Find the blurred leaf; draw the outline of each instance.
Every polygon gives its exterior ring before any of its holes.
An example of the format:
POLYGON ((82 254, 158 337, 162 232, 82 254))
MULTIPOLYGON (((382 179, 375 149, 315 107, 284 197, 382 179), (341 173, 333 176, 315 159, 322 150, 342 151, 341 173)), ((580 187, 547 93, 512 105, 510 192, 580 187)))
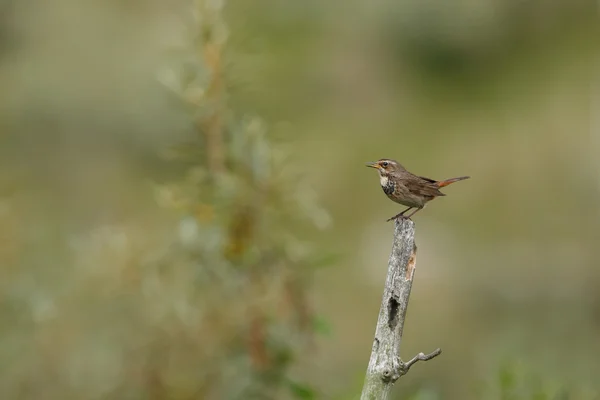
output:
POLYGON ((338 253, 324 251, 314 255, 314 256, 310 258, 309 264, 312 269, 318 269, 330 267, 336 265, 341 258, 341 255, 338 253))
POLYGON ((324 317, 319 315, 315 315, 313 319, 313 328, 315 333, 320 334, 324 336, 329 337, 332 335, 332 330, 333 332, 331 325, 324 317))
POLYGON ((532 400, 548 400, 549 398, 548 394, 541 390, 536 392, 535 392, 532 397, 532 400))
POLYGON ((419 388, 415 393, 410 396, 410 400, 437 400, 441 399, 441 397, 438 391, 431 388, 419 388))
POLYGON ((288 386, 293 396, 298 399, 308 400, 315 399, 316 395, 314 389, 308 385, 294 381, 288 380, 288 386))
POLYGON ((506 364, 500 368, 499 375, 499 382, 502 395, 502 399, 510 399, 512 390, 515 388, 516 382, 516 373, 513 365, 509 364, 506 364))
POLYGON ((569 393, 569 390, 565 388, 561 388, 558 392, 554 397, 553 400, 569 400, 571 397, 569 393))

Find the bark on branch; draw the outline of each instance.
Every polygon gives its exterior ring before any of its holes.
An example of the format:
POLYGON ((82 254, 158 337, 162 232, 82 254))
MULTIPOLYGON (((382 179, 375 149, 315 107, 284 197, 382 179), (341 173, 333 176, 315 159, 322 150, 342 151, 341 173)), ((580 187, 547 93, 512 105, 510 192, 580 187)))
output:
POLYGON ((378 400, 387 399, 391 389, 396 380, 407 373, 412 366, 419 361, 427 361, 437 356, 442 352, 440 348, 429 354, 420 353, 405 363, 400 359, 400 348, 405 318, 416 265, 416 247, 414 239, 414 222, 406 219, 395 220, 395 227, 393 245, 388 265, 388 271, 370 359, 362 393, 361 400, 378 400))

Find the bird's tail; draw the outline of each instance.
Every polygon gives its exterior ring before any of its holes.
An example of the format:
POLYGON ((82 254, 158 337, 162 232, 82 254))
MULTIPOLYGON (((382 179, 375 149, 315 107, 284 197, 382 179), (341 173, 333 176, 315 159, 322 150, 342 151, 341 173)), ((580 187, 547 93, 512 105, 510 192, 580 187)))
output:
POLYGON ((443 187, 447 186, 455 182, 471 178, 468 176, 461 176, 463 177, 458 177, 445 180, 437 182, 438 187, 442 188, 443 187))

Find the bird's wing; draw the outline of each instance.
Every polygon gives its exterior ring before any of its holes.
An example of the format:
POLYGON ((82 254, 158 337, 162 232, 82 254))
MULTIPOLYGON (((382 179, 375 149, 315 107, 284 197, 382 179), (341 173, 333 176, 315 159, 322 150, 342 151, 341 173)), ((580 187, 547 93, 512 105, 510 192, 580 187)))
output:
POLYGON ((438 181, 425 177, 420 176, 416 176, 414 177, 419 178, 431 183, 435 183, 438 181))
POLYGON ((445 194, 440 191, 436 181, 432 179, 413 175, 409 178, 410 182, 407 186, 412 193, 422 196, 431 197, 445 196, 445 194))

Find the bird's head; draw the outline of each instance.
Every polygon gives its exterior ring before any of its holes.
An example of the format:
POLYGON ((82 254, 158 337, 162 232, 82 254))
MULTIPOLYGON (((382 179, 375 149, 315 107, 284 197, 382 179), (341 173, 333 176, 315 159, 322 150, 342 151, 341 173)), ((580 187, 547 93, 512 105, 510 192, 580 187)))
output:
POLYGON ((380 159, 379 161, 366 163, 366 166, 374 168, 378 170, 380 175, 384 176, 400 171, 404 170, 403 166, 398 163, 397 161, 389 159, 380 159))

